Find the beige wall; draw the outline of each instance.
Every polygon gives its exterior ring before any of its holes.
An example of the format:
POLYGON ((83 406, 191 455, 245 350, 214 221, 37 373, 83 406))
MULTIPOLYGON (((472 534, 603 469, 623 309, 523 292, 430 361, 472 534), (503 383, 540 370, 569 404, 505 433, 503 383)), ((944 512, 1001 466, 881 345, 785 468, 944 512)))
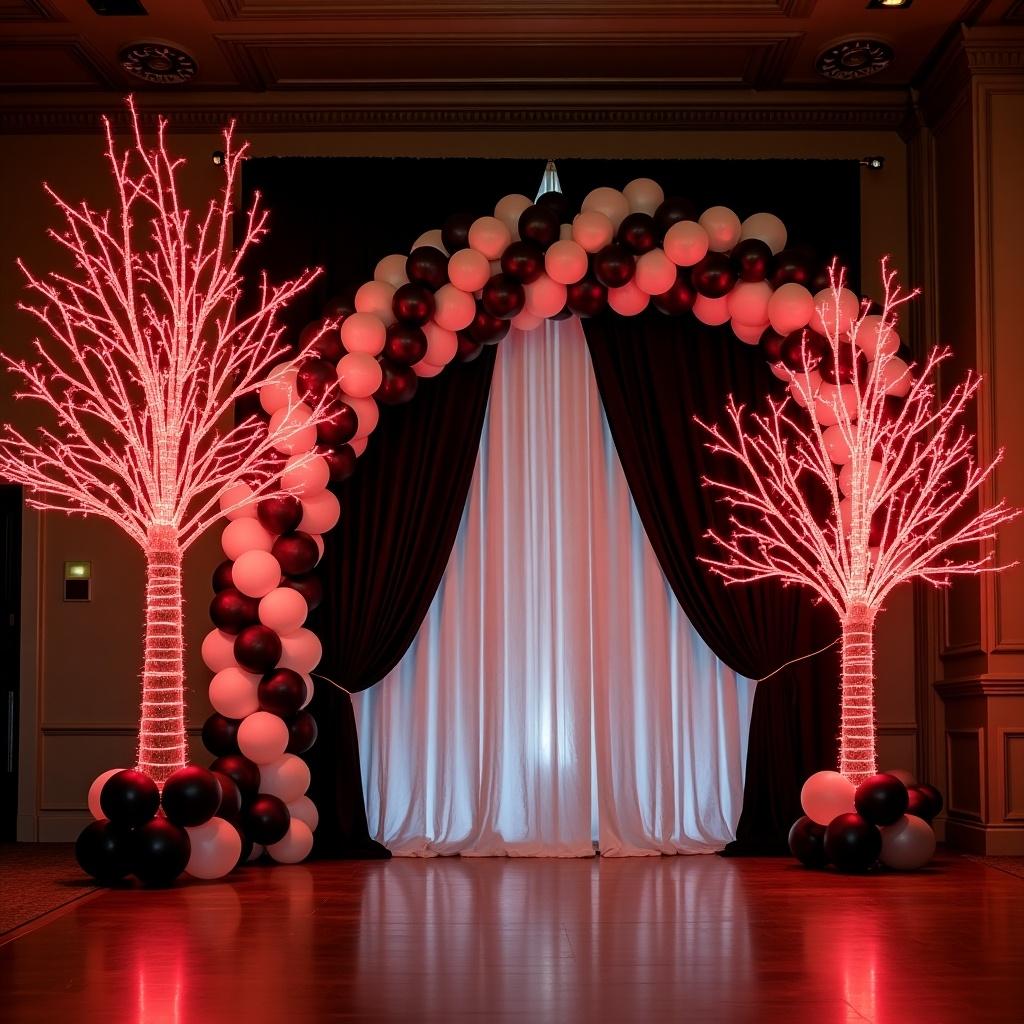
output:
MULTIPOLYGON (((25 532, 22 742, 19 834, 22 839, 71 839, 86 820, 85 795, 89 781, 102 769, 132 763, 141 647, 142 558, 129 542, 108 525, 29 513, 25 532), (94 594, 90 604, 64 604, 60 598, 62 566, 65 559, 87 559, 93 562, 94 594)), ((527 156, 736 157, 852 157, 881 153, 887 158, 883 172, 862 172, 862 281, 874 280, 878 255, 891 253, 897 266, 908 267, 906 146, 894 132, 636 132, 578 131, 568 132, 263 135, 254 138, 253 155, 446 155, 527 156)), ((50 268, 54 252, 42 233, 55 219, 38 185, 44 178, 66 196, 102 199, 107 185, 98 136, 5 136, 8 159, 0 162, 0 188, 6 232, 0 243, 0 323, 5 351, 23 352, 32 332, 29 320, 12 309, 21 286, 12 261, 18 254, 35 268, 50 268)), ((880 757, 885 766, 915 766, 920 751, 913 637, 914 607, 910 590, 895 594, 878 628, 880 757)), ((187 637, 189 642, 190 722, 197 730, 208 712, 205 691, 208 676, 196 652, 208 625, 209 572, 219 559, 217 539, 211 536, 198 544, 186 562, 187 637)), ((174 137, 174 147, 191 159, 185 200, 202 203, 217 178, 208 156, 220 143, 215 135, 185 134, 174 137)), ((24 422, 28 413, 21 405, 13 408, 5 382, 1 418, 24 422)))

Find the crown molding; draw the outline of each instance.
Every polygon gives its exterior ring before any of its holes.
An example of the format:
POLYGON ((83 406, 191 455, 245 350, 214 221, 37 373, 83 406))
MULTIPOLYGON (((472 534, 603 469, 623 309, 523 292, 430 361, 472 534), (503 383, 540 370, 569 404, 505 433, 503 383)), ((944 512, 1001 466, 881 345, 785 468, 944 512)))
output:
MULTIPOLYGON (((215 133, 233 119, 241 133, 307 133, 349 131, 398 132, 417 130, 472 131, 488 130, 777 131, 815 129, 833 131, 898 131, 906 117, 907 95, 903 90, 778 92, 728 91, 576 91, 444 93, 420 90, 412 93, 302 95, 214 93, 139 93, 136 97, 144 122, 153 123, 158 113, 169 117, 176 132, 215 133)), ((102 114, 108 114, 116 130, 127 129, 127 116, 119 95, 0 94, 0 134, 93 133, 102 114)))

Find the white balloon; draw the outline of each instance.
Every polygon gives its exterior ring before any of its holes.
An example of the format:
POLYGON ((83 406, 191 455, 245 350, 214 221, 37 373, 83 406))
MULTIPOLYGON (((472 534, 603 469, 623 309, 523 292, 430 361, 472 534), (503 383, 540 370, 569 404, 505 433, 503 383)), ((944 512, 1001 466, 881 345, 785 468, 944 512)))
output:
POLYGON ((732 249, 740 239, 741 229, 741 224, 736 214, 729 208, 722 206, 714 206, 705 211, 699 218, 699 222, 708 234, 710 251, 726 252, 732 249))
POLYGON ((319 822, 319 815, 316 806, 308 796, 303 795, 288 804, 288 809, 292 818, 305 822, 311 831, 315 831, 319 822))
POLYGON ((247 596, 257 598, 263 597, 277 586, 281 578, 281 568, 275 557, 270 552, 256 549, 245 552, 235 560, 231 570, 232 581, 236 589, 247 596))
POLYGON ((710 239, 707 232, 698 222, 683 220, 672 225, 666 233, 663 244, 666 255, 678 266, 693 266, 705 257, 708 251, 710 239))
POLYGON ((292 633, 281 636, 282 653, 278 663, 279 667, 292 669, 300 673, 308 673, 313 671, 319 663, 322 657, 322 645, 317 635, 308 629, 300 628, 292 633))
POLYGON ((280 635, 294 632, 302 626, 308 614, 308 607, 305 599, 298 591, 290 587, 280 587, 273 590, 260 600, 258 612, 260 622, 280 635))
POLYGON ((921 818, 914 815, 905 815, 895 823, 881 828, 882 840, 881 863, 888 867, 897 870, 916 870, 926 865, 935 853, 936 838, 930 825, 921 818))
POLYGON ((269 712, 256 711, 246 716, 239 726, 237 733, 237 743, 241 754, 262 767, 277 760, 284 754, 289 741, 289 728, 282 718, 269 712))
POLYGON ((710 298, 704 295, 698 294, 694 302, 693 311, 695 317, 702 323, 713 326, 721 325, 729 321, 728 297, 710 298))
POLYGON ((259 709, 258 693, 259 675, 247 672, 236 666, 218 670, 209 684, 208 695, 212 708, 224 717, 237 720, 245 718, 259 709))
POLYGON ((217 673, 229 667, 237 667, 234 655, 234 636, 215 628, 205 636, 201 646, 201 656, 204 663, 211 672, 217 673))
POLYGON ((664 200, 664 192, 658 183, 649 178, 638 178, 628 183, 623 190, 623 194, 627 200, 631 212, 653 215, 664 200))
POLYGON ((763 212, 751 215, 742 222, 741 228, 740 239, 756 238, 766 243, 774 255, 780 252, 785 246, 787 239, 787 230, 783 222, 774 214, 763 212))
POLYGON ((379 261, 375 268, 373 276, 374 280, 383 282, 396 289, 407 283, 408 279, 406 271, 407 256, 402 254, 392 254, 379 261))
POLYGON ((216 879, 224 876, 234 869, 240 858, 242 849, 240 833, 231 823, 219 817, 214 817, 202 825, 186 828, 190 841, 190 854, 185 870, 187 874, 200 879, 216 879))
POLYGON ((316 427, 312 420, 312 412, 309 406, 304 403, 297 403, 279 409, 271 415, 268 426, 268 435, 276 450, 285 454, 295 454, 308 451, 315 446, 317 437, 316 427))
POLYGON ((494 216, 503 222, 509 230, 511 237, 516 240, 519 236, 518 223, 523 212, 533 205, 533 201, 523 194, 510 194, 499 200, 494 209, 494 216))
POLYGON ((91 784, 88 793, 87 802, 90 813, 97 820, 105 820, 106 816, 103 812, 100 802, 100 795, 104 785, 111 777, 124 769, 120 768, 114 768, 100 774, 91 784))
POLYGON ((310 783, 310 769, 302 759, 293 754, 285 753, 275 761, 261 766, 259 791, 277 797, 287 804, 297 800, 306 792, 310 783))
POLYGON ((256 518, 256 501, 253 496, 254 492, 247 484, 241 482, 225 489, 221 494, 219 500, 219 506, 222 512, 229 521, 245 518, 256 518))
POLYGON ((424 232, 416 239, 411 248, 410 252, 418 248, 425 247, 435 248, 445 255, 449 255, 443 243, 443 233, 441 229, 435 228, 424 232))
POLYGON ((340 504, 338 499, 330 490, 324 490, 318 494, 312 495, 302 501, 302 517, 299 524, 298 529, 304 532, 312 534, 323 534, 331 530, 337 523, 340 517, 340 504))
POLYGON ((677 268, 675 263, 667 256, 663 250, 656 248, 641 255, 637 260, 634 280, 638 288, 647 295, 660 295, 672 287, 676 280, 677 268))
POLYGON ((768 302, 768 318, 774 331, 783 336, 806 327, 814 313, 814 298, 807 288, 795 282, 787 282, 774 291, 768 302))
POLYGON ((801 805, 805 814, 818 824, 827 826, 834 818, 841 814, 854 812, 854 800, 855 788, 852 782, 836 771, 819 771, 808 778, 803 785, 800 796, 801 805))
POLYGON ((266 849, 268 854, 279 863, 291 864, 298 863, 305 859, 312 850, 313 842, 312 832, 305 822, 294 817, 290 822, 288 831, 283 839, 276 843, 268 845, 266 849))

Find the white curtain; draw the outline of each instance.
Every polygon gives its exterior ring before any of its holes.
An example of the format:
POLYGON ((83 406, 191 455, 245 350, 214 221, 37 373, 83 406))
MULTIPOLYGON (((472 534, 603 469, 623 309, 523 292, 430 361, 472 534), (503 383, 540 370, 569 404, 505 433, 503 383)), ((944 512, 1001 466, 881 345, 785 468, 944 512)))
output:
POLYGON ((597 839, 604 856, 715 852, 732 838, 740 810, 753 684, 718 662, 690 625, 668 587, 636 512, 605 420, 580 323, 575 318, 510 335, 500 346, 476 470, 454 550, 434 602, 410 650, 388 678, 354 698, 370 831, 397 855, 589 856, 597 839))

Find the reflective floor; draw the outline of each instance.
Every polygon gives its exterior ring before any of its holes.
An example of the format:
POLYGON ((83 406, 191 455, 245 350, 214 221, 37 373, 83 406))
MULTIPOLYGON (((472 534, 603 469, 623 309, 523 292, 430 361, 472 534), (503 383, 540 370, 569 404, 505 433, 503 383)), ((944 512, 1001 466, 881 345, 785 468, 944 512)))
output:
POLYGON ((960 857, 942 856, 928 873, 861 878, 805 872, 786 859, 728 860, 713 856, 593 860, 460 859, 325 863, 287 868, 248 867, 227 883, 194 883, 163 891, 114 891, 84 900, 50 923, 0 947, 0 1021, 159 1023, 347 1021, 642 1021, 930 1024, 1024 1021, 1024 880, 960 857))

